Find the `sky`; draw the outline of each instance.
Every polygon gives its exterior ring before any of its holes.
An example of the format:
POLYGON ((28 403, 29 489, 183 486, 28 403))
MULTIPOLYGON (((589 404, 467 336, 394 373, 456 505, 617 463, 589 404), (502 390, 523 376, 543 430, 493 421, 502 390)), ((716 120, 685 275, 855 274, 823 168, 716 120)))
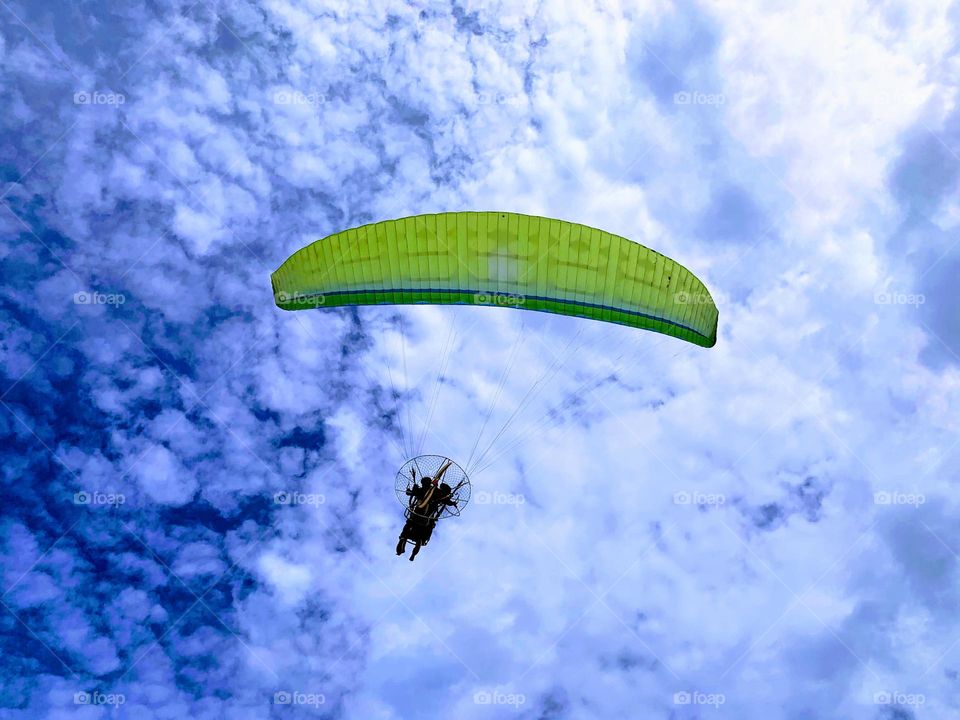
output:
POLYGON ((956 494, 960 392, 960 215, 959 4, 934 1, 670 2, 242 0, 50 3, 0 0, 0 443, 3 485, 0 542, 0 718, 582 719, 899 720, 954 717, 960 707, 960 508, 956 494), (633 239, 676 259, 705 281, 720 310, 719 342, 710 350, 629 328, 507 308, 375 307, 283 312, 274 305, 268 276, 295 249, 333 232, 376 220, 455 210, 504 210, 576 221, 633 239), (403 515, 393 489, 395 470, 415 453, 446 455, 469 467, 474 498, 459 518, 444 519, 414 564, 393 554, 403 515))

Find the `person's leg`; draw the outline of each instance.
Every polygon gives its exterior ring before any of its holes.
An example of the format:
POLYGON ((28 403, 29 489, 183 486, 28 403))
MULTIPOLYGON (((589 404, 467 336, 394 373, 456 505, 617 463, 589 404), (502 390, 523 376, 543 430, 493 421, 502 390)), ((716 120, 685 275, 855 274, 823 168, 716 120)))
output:
POLYGON ((405 550, 406 542, 406 538, 402 535, 401 535, 398 542, 396 549, 396 554, 399 556, 404 554, 405 550))
POLYGON ((410 561, 413 561, 418 553, 421 547, 421 543, 419 540, 415 542, 410 558, 409 557, 410 561))

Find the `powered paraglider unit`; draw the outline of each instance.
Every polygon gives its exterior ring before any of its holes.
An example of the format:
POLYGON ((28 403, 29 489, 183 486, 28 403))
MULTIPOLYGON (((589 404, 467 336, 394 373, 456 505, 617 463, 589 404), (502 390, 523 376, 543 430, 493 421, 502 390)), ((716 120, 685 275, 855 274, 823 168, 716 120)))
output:
POLYGON ((438 520, 444 518, 458 516, 469 502, 471 494, 471 485, 465 472, 459 465, 443 456, 435 455, 422 455, 407 461, 398 471, 395 480, 395 489, 398 500, 413 514, 438 520), (433 485, 433 480, 441 469, 447 462, 451 463, 439 482, 433 485), (428 508, 442 497, 446 500, 431 513, 428 508), (443 483, 450 488, 449 496, 441 488, 443 483), (419 493, 417 488, 424 488, 419 493))
MULTIPOLYGON (((345 229, 298 249, 270 276, 276 305, 283 310, 390 305, 482 305, 548 313, 657 333, 708 349, 717 342, 718 309, 706 287, 693 272, 669 257, 630 239, 578 223, 517 213, 484 211, 424 214, 345 229)), ((406 522, 396 552, 401 555, 408 541, 415 543, 413 555, 427 542, 438 520, 459 515, 470 498, 470 482, 464 469, 444 456, 419 455, 421 445, 401 448, 409 458, 396 474, 395 491, 404 508, 406 522)), ((475 455, 500 391, 495 394, 465 466, 471 475, 479 475, 499 457, 490 452, 526 404, 563 363, 555 357, 490 442, 475 455)), ((500 390, 517 354, 514 349, 505 359, 500 390)), ((448 340, 437 376, 438 388, 452 342, 448 340)), ((433 403, 424 426, 429 429, 433 403)), ((490 353, 492 359, 505 354, 490 353)))

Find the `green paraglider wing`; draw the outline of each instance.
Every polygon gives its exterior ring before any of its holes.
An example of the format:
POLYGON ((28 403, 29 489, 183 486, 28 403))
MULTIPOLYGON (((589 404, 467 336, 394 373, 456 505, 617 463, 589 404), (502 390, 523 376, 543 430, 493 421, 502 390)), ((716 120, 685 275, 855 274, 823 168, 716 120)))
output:
POLYGON ((718 309, 701 281, 679 263, 633 241, 583 225, 541 217, 502 212, 459 212, 423 215, 374 223, 336 233, 296 251, 271 276, 276 305, 286 310, 353 305, 394 304, 464 304, 506 306, 587 318, 659 332, 709 348, 716 343, 718 309))

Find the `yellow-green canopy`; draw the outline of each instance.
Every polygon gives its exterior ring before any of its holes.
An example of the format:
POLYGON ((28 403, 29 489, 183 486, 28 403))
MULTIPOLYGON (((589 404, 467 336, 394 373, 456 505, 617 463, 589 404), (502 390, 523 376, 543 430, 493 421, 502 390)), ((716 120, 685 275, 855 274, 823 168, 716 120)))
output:
POLYGON ((464 304, 506 306, 599 320, 663 333, 709 348, 716 343, 718 309, 701 281, 679 263, 637 243, 588 226, 548 218, 505 212, 451 212, 384 221, 338 232, 296 251, 271 276, 276 305, 286 310, 353 305, 396 304, 464 304))

